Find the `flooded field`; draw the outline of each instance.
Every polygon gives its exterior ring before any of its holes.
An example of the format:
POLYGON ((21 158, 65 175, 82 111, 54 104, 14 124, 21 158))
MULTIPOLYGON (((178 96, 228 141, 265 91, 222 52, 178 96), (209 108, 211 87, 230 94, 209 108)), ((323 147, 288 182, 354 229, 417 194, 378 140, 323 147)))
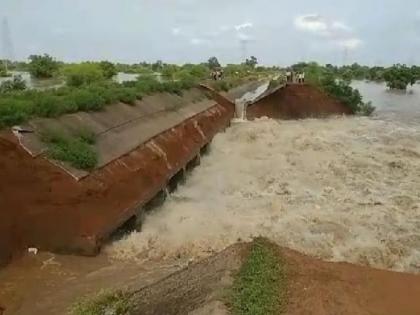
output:
MULTIPOLYGON (((38 79, 31 77, 30 72, 18 71, 11 71, 12 76, 21 76, 26 83, 28 88, 33 89, 37 89, 41 90, 53 88, 57 88, 65 85, 64 78, 61 77, 49 79, 38 79)), ((138 74, 134 74, 119 72, 113 79, 116 83, 121 83, 129 81, 136 81, 139 76, 138 74)), ((5 81, 10 80, 13 77, 7 77, 1 78, 0 76, 0 84, 5 81)), ((159 75, 156 77, 160 79, 159 75)))
POLYGON ((344 261, 391 270, 420 273, 420 114, 420 85, 406 94, 395 94, 386 91, 383 85, 358 82, 354 85, 379 109, 374 117, 341 117, 292 121, 279 121, 264 119, 252 122, 237 121, 225 133, 217 135, 212 144, 210 154, 203 157, 201 166, 195 169, 185 184, 169 197, 166 203, 147 217, 141 233, 132 233, 120 240, 106 246, 102 254, 95 258, 68 257, 46 253, 26 256, 0 271, 0 304, 8 307, 6 314, 57 314, 77 297, 104 288, 128 286, 144 286, 193 261, 222 249, 240 239, 245 240, 258 235, 266 236, 281 245, 330 261, 344 261))

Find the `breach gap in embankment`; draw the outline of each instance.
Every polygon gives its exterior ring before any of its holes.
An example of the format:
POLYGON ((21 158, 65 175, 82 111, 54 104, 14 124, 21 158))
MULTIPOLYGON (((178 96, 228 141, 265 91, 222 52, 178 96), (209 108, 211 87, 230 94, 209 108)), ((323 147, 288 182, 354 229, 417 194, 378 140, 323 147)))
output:
POLYGON ((82 112, 65 115, 56 119, 44 118, 34 119, 18 129, 28 131, 23 133, 7 131, 0 132, 0 190, 1 194, 0 229, 0 264, 10 260, 13 254, 30 247, 61 253, 96 255, 102 245, 118 228, 138 226, 147 211, 164 201, 167 192, 175 190, 178 184, 184 181, 188 172, 200 163, 200 156, 206 152, 214 136, 228 127, 238 107, 248 120, 263 116, 291 119, 334 114, 350 114, 348 108, 309 85, 296 85, 272 87, 262 82, 250 82, 221 95, 205 86, 185 91, 182 96, 162 93, 147 97, 131 106, 121 103, 109 106, 102 112, 82 112), (46 146, 41 139, 42 131, 50 127, 70 134, 87 128, 93 131, 97 139, 95 146, 99 160, 97 168, 90 172, 78 170, 65 163, 49 160, 46 155, 46 146))

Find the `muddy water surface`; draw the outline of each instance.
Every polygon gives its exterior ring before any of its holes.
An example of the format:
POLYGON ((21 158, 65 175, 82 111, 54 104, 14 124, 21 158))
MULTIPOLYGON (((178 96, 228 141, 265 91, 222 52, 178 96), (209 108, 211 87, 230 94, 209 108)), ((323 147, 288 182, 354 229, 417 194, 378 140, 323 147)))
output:
POLYGON ((215 137, 210 154, 203 158, 201 166, 195 169, 185 185, 180 187, 163 206, 147 217, 142 233, 133 233, 121 240, 108 245, 98 258, 78 258, 41 253, 35 256, 29 255, 0 271, 0 304, 7 307, 7 314, 64 314, 67 307, 76 297, 105 288, 128 286, 140 287, 158 279, 194 260, 220 250, 239 239, 247 239, 256 235, 267 236, 282 245, 331 261, 345 261, 392 270, 420 273, 420 115, 420 89, 418 85, 408 94, 392 94, 380 85, 357 82, 355 86, 378 107, 378 113, 372 118, 357 117, 282 121, 263 119, 253 122, 237 122, 224 133, 215 137))

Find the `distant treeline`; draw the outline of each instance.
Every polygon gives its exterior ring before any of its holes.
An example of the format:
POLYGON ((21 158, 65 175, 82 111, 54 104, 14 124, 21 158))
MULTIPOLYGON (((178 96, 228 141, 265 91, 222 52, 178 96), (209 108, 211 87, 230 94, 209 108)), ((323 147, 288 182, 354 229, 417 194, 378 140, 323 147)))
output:
POLYGON ((326 75, 330 75, 336 78, 348 81, 357 80, 366 80, 378 82, 386 82, 387 86, 392 89, 406 90, 407 86, 415 84, 420 78, 420 66, 409 66, 402 64, 398 64, 388 67, 372 66, 374 67, 365 66, 355 63, 351 65, 339 66, 335 66, 331 64, 321 65, 315 62, 306 63, 302 62, 292 66, 293 71, 305 71, 308 75, 309 79, 316 82, 326 75))

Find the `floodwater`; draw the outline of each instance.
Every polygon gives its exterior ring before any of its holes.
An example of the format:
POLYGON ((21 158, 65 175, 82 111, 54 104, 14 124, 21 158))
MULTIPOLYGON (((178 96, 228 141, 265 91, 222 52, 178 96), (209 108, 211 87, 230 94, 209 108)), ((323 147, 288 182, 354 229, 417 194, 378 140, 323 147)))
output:
MULTIPOLYGON (((11 71, 12 76, 20 75, 26 83, 28 88, 41 90, 53 88, 57 88, 64 85, 65 83, 63 78, 40 79, 32 78, 29 72, 19 71, 11 71)), ((140 74, 135 74, 120 72, 112 79, 116 82, 121 83, 129 81, 136 81, 140 74)), ((13 77, 7 77, 3 78, 0 78, 0 84, 5 81, 9 80, 13 77)), ((159 80, 160 78, 158 75, 157 77, 159 80)))
POLYGON ((254 90, 246 93, 239 99, 235 100, 235 115, 237 119, 241 119, 242 120, 245 118, 246 114, 245 110, 247 105, 253 102, 264 93, 266 92, 269 87, 270 82, 266 82, 261 85, 254 90))
POLYGON ((369 83, 361 81, 356 81, 352 85, 360 91, 366 100, 372 101, 373 105, 377 107, 377 115, 380 119, 389 121, 400 122, 406 125, 411 125, 418 126, 420 123, 420 82, 408 88, 407 92, 403 91, 393 91, 387 90, 384 83, 369 83))
POLYGON ((236 121, 226 132, 215 136, 209 155, 203 157, 201 165, 195 169, 185 184, 176 191, 161 208, 157 209, 147 217, 141 233, 133 233, 107 246, 99 257, 93 258, 72 257, 41 253, 35 256, 29 255, 0 271, 0 304, 8 308, 7 314, 60 314, 78 296, 105 288, 126 286, 135 287, 146 285, 191 262, 214 253, 239 240, 247 240, 254 236, 263 235, 284 246, 331 261, 344 261, 391 270, 420 273, 420 115, 420 86, 416 86, 406 94, 397 94, 386 91, 383 85, 355 81, 355 86, 379 109, 373 117, 341 117, 292 121, 277 121, 265 118, 254 122, 236 121))
POLYGON ((133 233, 124 239, 109 246, 105 251, 112 257, 123 260, 130 259, 141 261, 151 258, 200 257, 222 249, 237 240, 259 235, 267 236, 282 245, 329 261, 346 261, 385 269, 420 273, 420 118, 420 87, 416 86, 406 94, 395 94, 386 90, 384 85, 356 82, 362 93, 378 107, 378 113, 372 118, 352 117, 290 121, 263 119, 253 122, 237 122, 226 133, 215 136, 210 156, 206 157, 184 186, 171 196, 164 206, 146 219, 142 233, 133 233))
POLYGON ((138 74, 134 74, 130 73, 119 72, 114 78, 114 81, 121 83, 131 81, 135 81, 137 80, 139 76, 138 74))
MULTIPOLYGON (((26 83, 28 88, 33 89, 37 89, 42 90, 52 88, 56 88, 61 86, 65 84, 63 80, 58 78, 44 79, 40 79, 32 78, 29 72, 19 71, 11 71, 12 76, 16 76, 18 75, 22 77, 22 78, 26 83)), ((5 81, 9 80, 13 77, 7 77, 3 78, 0 78, 0 84, 5 81)))
MULTIPOLYGON (((374 118, 357 117, 347 118, 311 119, 298 121, 276 121, 268 119, 234 124, 227 132, 216 137, 210 154, 182 188, 177 191, 163 207, 147 218, 142 233, 133 233, 124 239, 109 246, 106 250, 109 255, 118 259, 146 260, 150 258, 200 257, 221 249, 238 240, 260 235, 266 236, 284 246, 331 261, 346 261, 385 269, 420 273, 420 123, 407 118, 420 107, 420 98, 416 103, 413 97, 418 91, 405 95, 393 95, 374 84, 372 91, 387 100, 374 118), (403 105, 401 113, 395 106, 404 101, 411 102, 403 105)), ((366 89, 370 86, 356 83, 366 89)))

